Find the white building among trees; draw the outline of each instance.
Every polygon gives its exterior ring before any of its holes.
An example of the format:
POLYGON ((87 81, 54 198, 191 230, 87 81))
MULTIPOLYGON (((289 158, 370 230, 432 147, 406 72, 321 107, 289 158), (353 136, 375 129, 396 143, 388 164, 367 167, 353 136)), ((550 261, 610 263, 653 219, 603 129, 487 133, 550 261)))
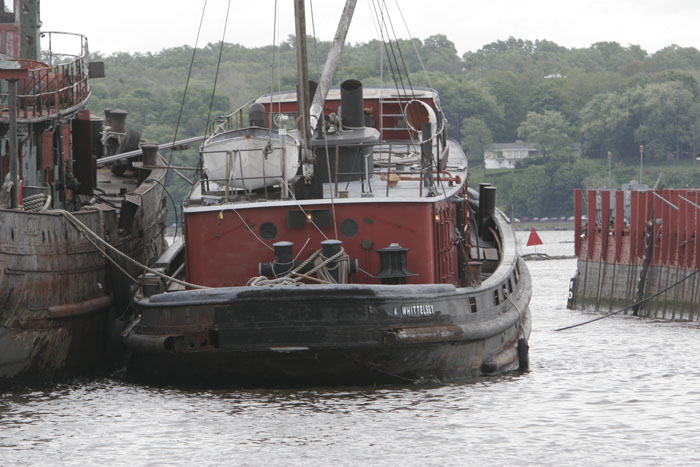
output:
POLYGON ((495 143, 486 147, 484 154, 485 169, 511 169, 515 168, 516 163, 530 156, 535 156, 540 154, 536 144, 530 143, 517 142, 515 143, 495 143))

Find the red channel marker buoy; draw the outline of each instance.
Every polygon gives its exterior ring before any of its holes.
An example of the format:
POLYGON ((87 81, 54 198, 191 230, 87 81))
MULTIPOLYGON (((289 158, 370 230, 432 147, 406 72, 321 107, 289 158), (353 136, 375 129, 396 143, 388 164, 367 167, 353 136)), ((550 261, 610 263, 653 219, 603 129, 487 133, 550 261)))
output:
POLYGON ((532 228, 527 242, 527 246, 542 245, 543 243, 541 239, 537 233, 534 228, 532 228))

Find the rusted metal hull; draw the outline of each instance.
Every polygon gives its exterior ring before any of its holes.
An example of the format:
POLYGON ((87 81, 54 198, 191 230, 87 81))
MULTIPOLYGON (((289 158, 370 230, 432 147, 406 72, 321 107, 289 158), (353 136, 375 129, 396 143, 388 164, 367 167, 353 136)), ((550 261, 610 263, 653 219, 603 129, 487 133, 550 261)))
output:
MULTIPOLYGON (((112 326, 118 316, 124 312, 131 296, 130 281, 57 211, 33 213, 16 210, 0 210, 0 378, 31 381, 69 377, 98 369, 105 359, 112 326)), ((162 206, 162 187, 153 182, 140 185, 129 195, 137 198, 139 207, 128 215, 133 216, 129 231, 120 226, 120 210, 103 204, 72 214, 113 246, 140 262, 148 263, 162 252, 165 211, 162 206)), ((117 260, 132 276, 139 273, 134 267, 117 260)), ((151 175, 157 180, 164 178, 165 170, 155 170, 151 175)))

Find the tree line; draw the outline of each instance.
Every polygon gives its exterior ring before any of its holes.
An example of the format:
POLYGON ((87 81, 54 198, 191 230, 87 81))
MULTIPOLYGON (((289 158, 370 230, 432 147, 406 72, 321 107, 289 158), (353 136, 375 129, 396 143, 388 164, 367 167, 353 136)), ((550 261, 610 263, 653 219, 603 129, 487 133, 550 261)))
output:
MULTIPOLYGON (((545 40, 531 41, 513 38, 487 44, 478 50, 459 55, 453 43, 443 34, 424 39, 400 40, 388 46, 376 40, 346 45, 335 80, 336 84, 347 78, 361 79, 365 84, 387 84, 405 87, 430 85, 439 92, 451 136, 461 142, 470 159, 473 177, 500 185, 499 205, 524 216, 570 215, 573 188, 596 188, 614 172, 617 177, 634 176, 643 144, 645 164, 687 167, 681 172, 671 174, 670 182, 691 184, 687 169, 700 149, 700 50, 671 45, 650 55, 637 45, 623 46, 615 42, 598 42, 586 48, 567 48, 545 40), (485 147, 494 142, 513 142, 517 139, 538 144, 541 156, 528 159, 514 171, 491 175, 480 170, 485 147), (572 149, 573 143, 581 145, 581 159, 572 149), (608 174, 607 153, 612 154, 613 166, 608 174)), ((122 108, 129 111, 129 127, 141 130, 145 140, 163 142, 181 138, 203 134, 209 117, 225 114, 253 98, 273 90, 296 87, 295 37, 291 36, 277 47, 251 48, 229 43, 212 43, 195 51, 188 46, 165 49, 156 53, 116 53, 108 56, 92 55, 105 62, 107 77, 95 84, 89 107, 100 114, 104 108, 122 108), (215 75, 217 79, 216 92, 211 96, 215 75)), ((318 76, 331 43, 309 39, 309 76, 318 76)), ((196 165, 195 150, 174 155, 178 163, 196 165)), ((187 186, 173 178, 171 188, 181 200, 187 186)))

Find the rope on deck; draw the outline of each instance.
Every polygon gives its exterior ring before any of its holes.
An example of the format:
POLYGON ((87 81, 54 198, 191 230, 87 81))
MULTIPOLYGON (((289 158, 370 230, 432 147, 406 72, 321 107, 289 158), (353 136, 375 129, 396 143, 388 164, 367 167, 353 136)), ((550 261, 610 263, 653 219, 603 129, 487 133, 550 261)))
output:
POLYGON ((298 266, 284 276, 273 279, 269 279, 265 276, 257 276, 250 279, 246 284, 250 286, 298 285, 302 279, 324 284, 347 283, 349 267, 349 257, 341 246, 340 251, 331 257, 327 258, 322 255, 322 249, 318 250, 298 266), (305 273, 300 273, 312 260, 315 266, 309 271, 305 273), (330 271, 337 269, 339 278, 337 283, 330 271), (331 263, 338 261, 335 266, 329 266, 331 263), (313 277, 312 274, 316 274, 320 277, 313 277))
POLYGON ((138 268, 162 278, 183 286, 198 289, 207 289, 208 287, 190 283, 175 278, 140 263, 119 250, 110 244, 84 224, 78 218, 68 211, 62 210, 55 210, 66 218, 70 224, 74 226, 103 256, 134 282, 139 282, 133 277, 106 252, 103 248, 117 255, 138 268))

